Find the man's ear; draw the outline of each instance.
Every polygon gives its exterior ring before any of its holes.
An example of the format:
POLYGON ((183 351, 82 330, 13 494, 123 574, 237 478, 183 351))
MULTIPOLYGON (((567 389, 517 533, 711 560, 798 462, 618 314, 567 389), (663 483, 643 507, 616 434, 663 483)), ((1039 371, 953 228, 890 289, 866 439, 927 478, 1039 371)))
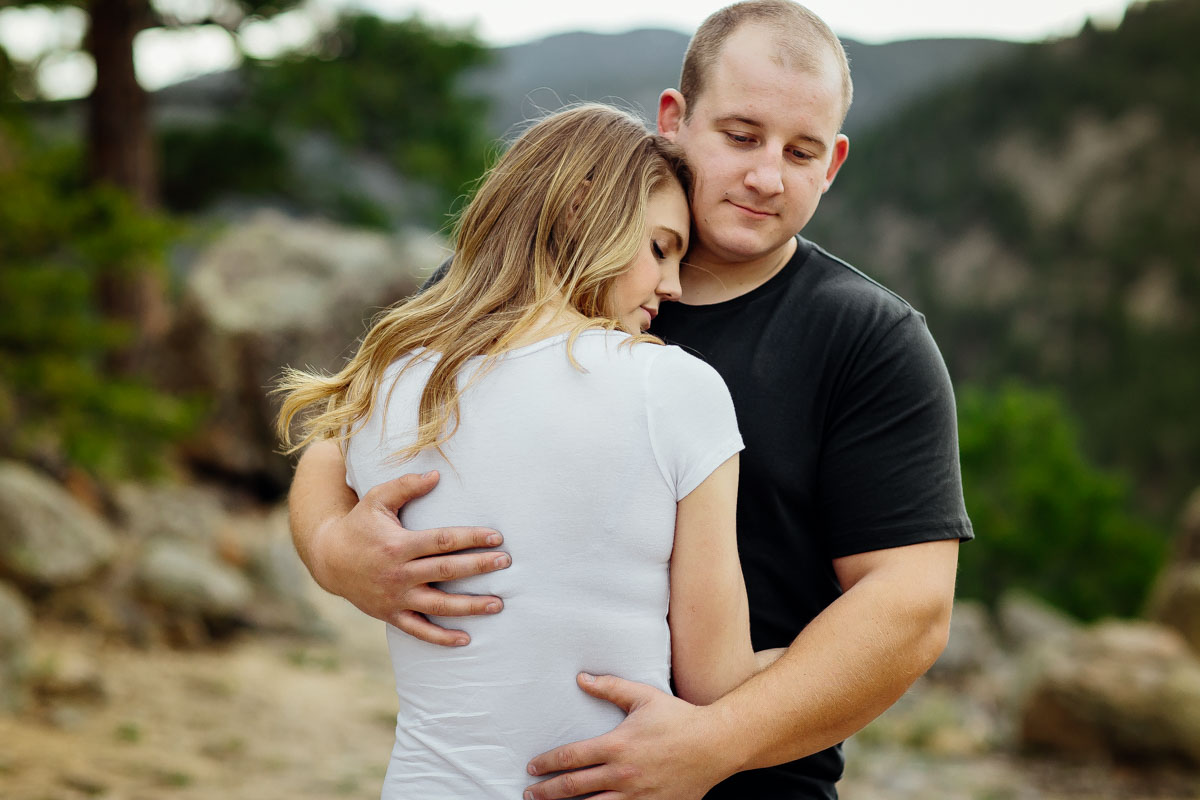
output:
POLYGON ((675 89, 666 89, 660 94, 657 118, 657 127, 658 133, 673 142, 683 122, 686 111, 686 101, 680 92, 675 89))
POLYGON ((835 139, 832 157, 825 176, 825 180, 822 189, 822 193, 827 192, 831 186, 838 172, 848 156, 849 146, 849 140, 847 136, 839 133, 835 139))

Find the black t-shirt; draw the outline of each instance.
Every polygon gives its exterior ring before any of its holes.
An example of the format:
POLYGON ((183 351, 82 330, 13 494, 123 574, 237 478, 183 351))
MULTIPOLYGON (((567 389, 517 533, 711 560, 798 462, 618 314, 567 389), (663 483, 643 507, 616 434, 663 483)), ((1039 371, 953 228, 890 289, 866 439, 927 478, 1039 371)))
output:
MULTIPOLYGON (((704 306, 664 303, 651 332, 703 358, 721 374, 730 389, 745 445, 741 460, 737 517, 739 548, 749 599, 754 649, 783 647, 842 592, 830 561, 838 557, 921 542, 973 536, 962 498, 954 399, 948 373, 922 316, 896 294, 799 236, 797 251, 786 266, 763 285, 730 301, 704 306)), ((709 800, 834 798, 844 762, 840 745, 792 763, 737 774, 708 793, 709 800)))

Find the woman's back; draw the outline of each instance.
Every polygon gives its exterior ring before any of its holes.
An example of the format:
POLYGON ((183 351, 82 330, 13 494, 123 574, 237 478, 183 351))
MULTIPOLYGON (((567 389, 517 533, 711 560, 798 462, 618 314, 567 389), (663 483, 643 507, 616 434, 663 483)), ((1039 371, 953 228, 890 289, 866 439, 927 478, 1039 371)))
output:
MULTIPOLYGON (((573 353, 585 372, 569 364, 563 335, 511 351, 461 398, 461 425, 443 449, 449 461, 430 449, 402 465, 388 464, 388 456, 413 442, 418 401, 431 365, 419 362, 396 382, 400 361, 386 373, 376 413, 351 440, 347 456, 348 483, 360 494, 399 473, 439 469, 442 477, 435 492, 405 506, 401 521, 408 529, 478 524, 502 531, 513 565, 506 570, 444 585, 450 591, 502 596, 506 605, 500 615, 439 621, 469 632, 471 645, 453 649, 427 644, 388 627, 400 703, 396 740, 383 797, 518 797, 529 780, 524 768, 529 758, 555 746, 606 732, 622 720, 622 711, 580 692, 573 678, 580 671, 618 675, 668 690, 670 649, 667 613, 676 503, 741 447, 727 391, 713 370, 677 349, 650 344, 622 345, 626 334, 589 330, 578 337, 573 353)), ((464 383, 477 363, 459 377, 464 383)))

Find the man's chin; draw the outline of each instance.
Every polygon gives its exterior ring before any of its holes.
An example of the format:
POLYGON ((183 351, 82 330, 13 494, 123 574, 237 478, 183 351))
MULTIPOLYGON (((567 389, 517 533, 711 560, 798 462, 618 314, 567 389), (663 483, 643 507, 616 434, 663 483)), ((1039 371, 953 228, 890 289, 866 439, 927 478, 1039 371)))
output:
POLYGON ((777 233, 770 235, 760 232, 742 230, 715 237, 711 240, 704 240, 705 249, 711 260, 735 263, 754 261, 774 254, 782 247, 787 246, 795 234, 784 235, 777 233))

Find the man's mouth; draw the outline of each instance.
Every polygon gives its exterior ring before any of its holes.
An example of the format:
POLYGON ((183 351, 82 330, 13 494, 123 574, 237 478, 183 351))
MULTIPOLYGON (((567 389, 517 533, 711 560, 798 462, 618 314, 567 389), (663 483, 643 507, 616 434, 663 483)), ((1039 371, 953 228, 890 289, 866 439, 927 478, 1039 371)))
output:
POLYGON ((732 205, 748 214, 758 218, 764 218, 769 216, 773 216, 776 212, 761 210, 732 201, 727 201, 732 205))

